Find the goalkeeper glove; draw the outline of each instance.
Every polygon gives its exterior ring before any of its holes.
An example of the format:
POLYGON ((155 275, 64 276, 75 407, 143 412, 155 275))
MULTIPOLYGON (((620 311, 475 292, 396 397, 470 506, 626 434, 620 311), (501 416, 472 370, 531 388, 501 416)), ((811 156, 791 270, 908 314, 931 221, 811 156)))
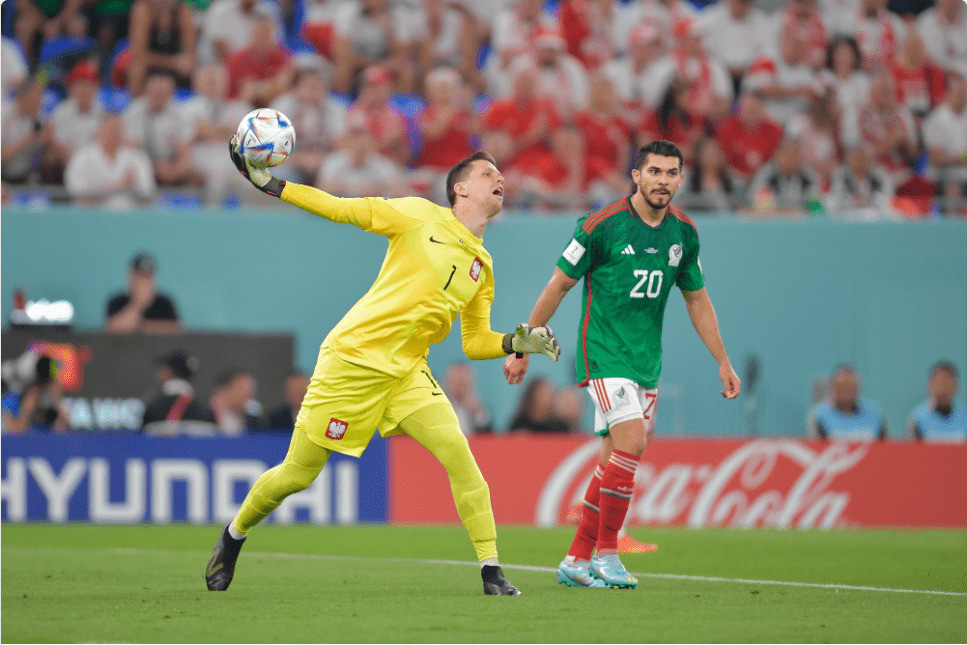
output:
POLYGON ((557 361, 560 354, 560 348, 556 337, 549 326, 539 326, 532 328, 526 324, 522 324, 517 327, 511 341, 511 348, 520 356, 526 353, 541 353, 549 357, 552 361, 557 361))
POLYGON ((265 193, 279 198, 286 182, 273 177, 267 168, 258 168, 254 166, 241 154, 236 135, 233 135, 229 143, 230 156, 234 164, 241 174, 260 190, 265 193))

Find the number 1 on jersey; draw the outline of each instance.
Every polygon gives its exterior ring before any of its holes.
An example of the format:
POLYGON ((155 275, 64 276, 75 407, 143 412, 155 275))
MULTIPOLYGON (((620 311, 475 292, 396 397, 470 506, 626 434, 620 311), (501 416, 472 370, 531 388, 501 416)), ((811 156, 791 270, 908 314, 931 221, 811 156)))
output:
POLYGON ((446 290, 451 282, 456 270, 456 265, 452 265, 452 270, 450 275, 444 288, 444 290, 446 290))

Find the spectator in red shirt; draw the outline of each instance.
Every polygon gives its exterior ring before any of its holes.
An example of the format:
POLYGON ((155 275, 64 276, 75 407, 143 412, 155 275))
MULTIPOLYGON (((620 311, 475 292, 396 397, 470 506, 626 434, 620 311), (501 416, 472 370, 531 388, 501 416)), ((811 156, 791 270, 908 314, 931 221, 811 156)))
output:
POLYGON ((230 54, 226 62, 230 81, 229 94, 230 98, 238 98, 257 107, 264 107, 269 105, 273 99, 288 91, 292 84, 293 70, 291 63, 292 53, 279 41, 275 19, 269 16, 260 16, 253 26, 250 45, 230 54))
POLYGON ((804 62, 814 69, 818 70, 825 64, 827 56, 828 40, 828 30, 821 16, 816 0, 791 0, 785 9, 776 14, 778 31, 784 33, 790 32, 795 34, 805 43, 806 51, 804 57, 804 62))
POLYGON ((425 81, 427 105, 419 117, 419 126, 423 135, 424 145, 419 166, 447 171, 474 151, 473 140, 479 133, 480 127, 479 120, 473 110, 470 95, 458 72, 452 68, 442 67, 434 70, 428 74, 425 81))
POLYGON ((407 137, 406 123, 404 118, 389 102, 394 79, 392 72, 387 68, 377 64, 364 69, 362 83, 358 97, 349 110, 350 118, 355 114, 362 115, 379 153, 406 167, 413 152, 407 137))
POLYGON ((566 41, 568 53, 578 59, 590 70, 595 70, 615 57, 619 49, 614 40, 617 23, 623 18, 617 0, 567 0, 561 4, 560 14, 561 30, 566 41))
POLYGON ((884 67, 873 75, 868 103, 860 109, 855 122, 843 134, 843 144, 849 146, 858 144, 861 139, 873 147, 875 158, 890 171, 892 178, 902 195, 903 184, 912 178, 911 166, 919 152, 916 127, 913 117, 909 110, 898 102, 892 76, 884 67))
POLYGON ((889 66, 896 88, 898 102, 907 107, 916 119, 919 129, 922 125, 922 119, 943 100, 945 89, 945 81, 943 71, 933 63, 929 58, 922 38, 915 29, 910 29, 898 48, 895 58, 890 62, 889 66))
POLYGON ((745 182, 749 181, 759 168, 773 157, 783 137, 783 129, 767 116, 762 96, 756 91, 745 91, 740 96, 738 113, 727 116, 718 125, 716 136, 733 173, 745 182))
POLYGON ((580 135, 574 130, 562 132, 560 118, 552 102, 536 95, 536 68, 521 66, 514 70, 511 97, 493 102, 483 117, 484 139, 483 148, 492 152, 503 170, 510 197, 519 199, 526 194, 532 194, 540 199, 551 198, 555 191, 578 192, 584 181, 583 154, 571 154, 575 139, 580 149, 580 135))
POLYGON ((589 106, 574 115, 574 122, 583 134, 585 155, 585 179, 593 201, 609 202, 626 194, 629 185, 627 180, 630 155, 631 131, 619 112, 619 104, 610 78, 601 71, 592 76, 589 106))

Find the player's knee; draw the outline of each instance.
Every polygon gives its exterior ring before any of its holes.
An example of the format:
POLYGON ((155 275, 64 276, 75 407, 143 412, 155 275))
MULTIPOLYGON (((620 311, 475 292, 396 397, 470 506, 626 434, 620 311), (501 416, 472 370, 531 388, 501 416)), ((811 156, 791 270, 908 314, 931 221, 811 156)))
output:
POLYGON ((318 471, 316 471, 291 464, 284 464, 279 475, 279 478, 285 495, 290 495, 304 490, 310 486, 318 475, 318 471))
POLYGON ((472 457, 468 442, 465 436, 461 432, 440 434, 434 441, 433 453, 448 471, 453 466, 462 463, 469 458, 472 462, 472 457))

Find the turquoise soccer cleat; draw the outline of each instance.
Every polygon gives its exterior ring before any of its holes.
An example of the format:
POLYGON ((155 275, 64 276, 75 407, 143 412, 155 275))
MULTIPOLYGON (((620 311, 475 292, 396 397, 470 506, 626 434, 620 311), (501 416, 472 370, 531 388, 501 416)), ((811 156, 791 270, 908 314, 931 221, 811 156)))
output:
POLYGON ((637 579, 629 573, 621 562, 618 554, 609 554, 607 555, 597 555, 592 557, 590 564, 590 569, 596 578, 600 579, 609 586, 620 588, 635 588, 638 583, 637 579))
POLYGON ((559 583, 573 587, 604 588, 608 586, 605 582, 597 578, 591 573, 589 562, 569 562, 566 558, 560 564, 557 570, 557 579, 559 583))

